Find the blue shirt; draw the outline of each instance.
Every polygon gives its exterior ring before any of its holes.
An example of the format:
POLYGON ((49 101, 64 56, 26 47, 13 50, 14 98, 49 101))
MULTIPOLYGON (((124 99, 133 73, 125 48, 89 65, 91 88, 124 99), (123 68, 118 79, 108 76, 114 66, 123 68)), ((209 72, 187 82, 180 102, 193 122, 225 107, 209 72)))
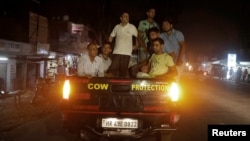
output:
POLYGON ((184 41, 184 37, 183 33, 177 30, 173 29, 171 34, 170 35, 166 35, 168 34, 164 32, 160 34, 160 39, 161 37, 164 41, 164 47, 163 51, 167 53, 169 53, 174 52, 176 56, 175 61, 174 59, 175 64, 179 55, 180 50, 180 46, 179 42, 183 42, 184 41))

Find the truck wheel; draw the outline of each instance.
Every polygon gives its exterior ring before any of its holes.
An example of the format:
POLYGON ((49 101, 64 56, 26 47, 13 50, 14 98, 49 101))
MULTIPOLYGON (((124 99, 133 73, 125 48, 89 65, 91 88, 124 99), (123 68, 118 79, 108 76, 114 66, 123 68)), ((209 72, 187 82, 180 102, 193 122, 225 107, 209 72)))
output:
POLYGON ((163 131, 158 133, 157 133, 156 137, 156 141, 171 141, 171 139, 172 133, 167 133, 163 131))

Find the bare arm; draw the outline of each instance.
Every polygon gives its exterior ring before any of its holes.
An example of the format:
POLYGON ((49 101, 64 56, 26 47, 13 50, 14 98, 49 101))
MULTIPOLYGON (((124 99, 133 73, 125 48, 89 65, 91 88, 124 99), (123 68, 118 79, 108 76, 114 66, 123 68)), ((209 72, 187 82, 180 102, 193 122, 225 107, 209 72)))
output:
POLYGON ((138 48, 139 44, 138 39, 136 36, 135 41, 135 45, 133 45, 133 50, 139 49, 138 48))
POLYGON ((184 54, 186 50, 187 46, 185 42, 186 41, 181 41, 183 42, 179 42, 180 47, 180 51, 179 56, 178 56, 176 65, 178 66, 182 64, 183 63, 182 60, 184 54))
POLYGON ((171 53, 168 53, 172 58, 174 61, 176 57, 176 54, 173 52, 169 52, 171 53))
POLYGON ((108 41, 111 42, 113 41, 113 37, 111 36, 109 36, 108 41))
POLYGON ((137 38, 139 45, 143 48, 145 52, 147 52, 147 48, 143 39, 142 38, 142 31, 138 30, 138 34, 137 38))

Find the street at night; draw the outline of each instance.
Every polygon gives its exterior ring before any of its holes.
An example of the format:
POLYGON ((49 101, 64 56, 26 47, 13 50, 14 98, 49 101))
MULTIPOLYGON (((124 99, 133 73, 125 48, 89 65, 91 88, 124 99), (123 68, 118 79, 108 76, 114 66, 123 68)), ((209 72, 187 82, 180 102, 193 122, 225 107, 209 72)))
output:
POLYGON ((0 141, 107 141, 112 140, 137 141, 204 141, 231 140, 250 141, 250 36, 249 3, 212 0, 208 1, 190 0, 167 0, 163 1, 151 0, 16 0, 10 1, 1 0, 0 5, 0 141))
MULTIPOLYGON (((250 84, 248 83, 236 83, 230 80, 208 79, 203 82, 199 81, 193 77, 189 77, 183 81, 182 86, 181 111, 181 117, 177 131, 172 135, 172 141, 207 141, 207 130, 208 124, 215 124, 222 125, 233 124, 237 124, 250 125, 250 115, 249 111, 250 105, 250 94, 249 96, 250 84)), ((4 141, 25 141, 29 140, 44 141, 76 141, 80 140, 77 135, 70 134, 65 130, 61 129, 60 115, 60 111, 56 110, 55 112, 38 120, 33 121, 25 124, 12 130, 5 134, 4 141)), ((142 140, 152 140, 147 138, 146 138, 142 140)))

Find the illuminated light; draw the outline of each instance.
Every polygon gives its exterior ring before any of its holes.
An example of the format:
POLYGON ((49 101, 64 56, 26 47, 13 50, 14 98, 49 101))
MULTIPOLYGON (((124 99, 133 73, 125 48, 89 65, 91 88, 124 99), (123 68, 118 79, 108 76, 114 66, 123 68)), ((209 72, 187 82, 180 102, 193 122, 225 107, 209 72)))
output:
POLYGON ((188 70, 191 71, 192 70, 192 66, 188 66, 188 70))
POLYGON ((179 93, 179 88, 177 84, 178 83, 172 83, 170 87, 169 93, 169 97, 170 97, 172 101, 178 101, 179 99, 179 95, 180 91, 179 93))
POLYGON ((147 83, 144 81, 143 80, 140 84, 140 86, 146 86, 147 83))
MULTIPOLYGON (((237 58, 237 55, 235 54, 228 54, 227 61, 227 67, 229 68, 233 68, 235 73, 236 70, 237 61, 236 63, 237 58)), ((231 78, 230 77, 229 70, 227 74, 227 79, 231 78)))
POLYGON ((170 125, 168 124, 162 124, 161 127, 166 128, 170 127, 170 125))
POLYGON ((71 56, 69 54, 67 57, 67 60, 70 60, 71 58, 71 56))
POLYGON ((9 59, 5 57, 0 57, 0 61, 5 61, 9 59))
POLYGON ((202 74, 206 76, 207 74, 207 72, 202 72, 204 73, 202 74))
POLYGON ((63 99, 69 99, 70 91, 70 84, 69 80, 65 80, 63 88, 63 99))
POLYGON ((189 66, 189 63, 186 63, 186 66, 189 66))
POLYGON ((54 58, 56 57, 52 55, 51 55, 47 58, 53 59, 54 58))

